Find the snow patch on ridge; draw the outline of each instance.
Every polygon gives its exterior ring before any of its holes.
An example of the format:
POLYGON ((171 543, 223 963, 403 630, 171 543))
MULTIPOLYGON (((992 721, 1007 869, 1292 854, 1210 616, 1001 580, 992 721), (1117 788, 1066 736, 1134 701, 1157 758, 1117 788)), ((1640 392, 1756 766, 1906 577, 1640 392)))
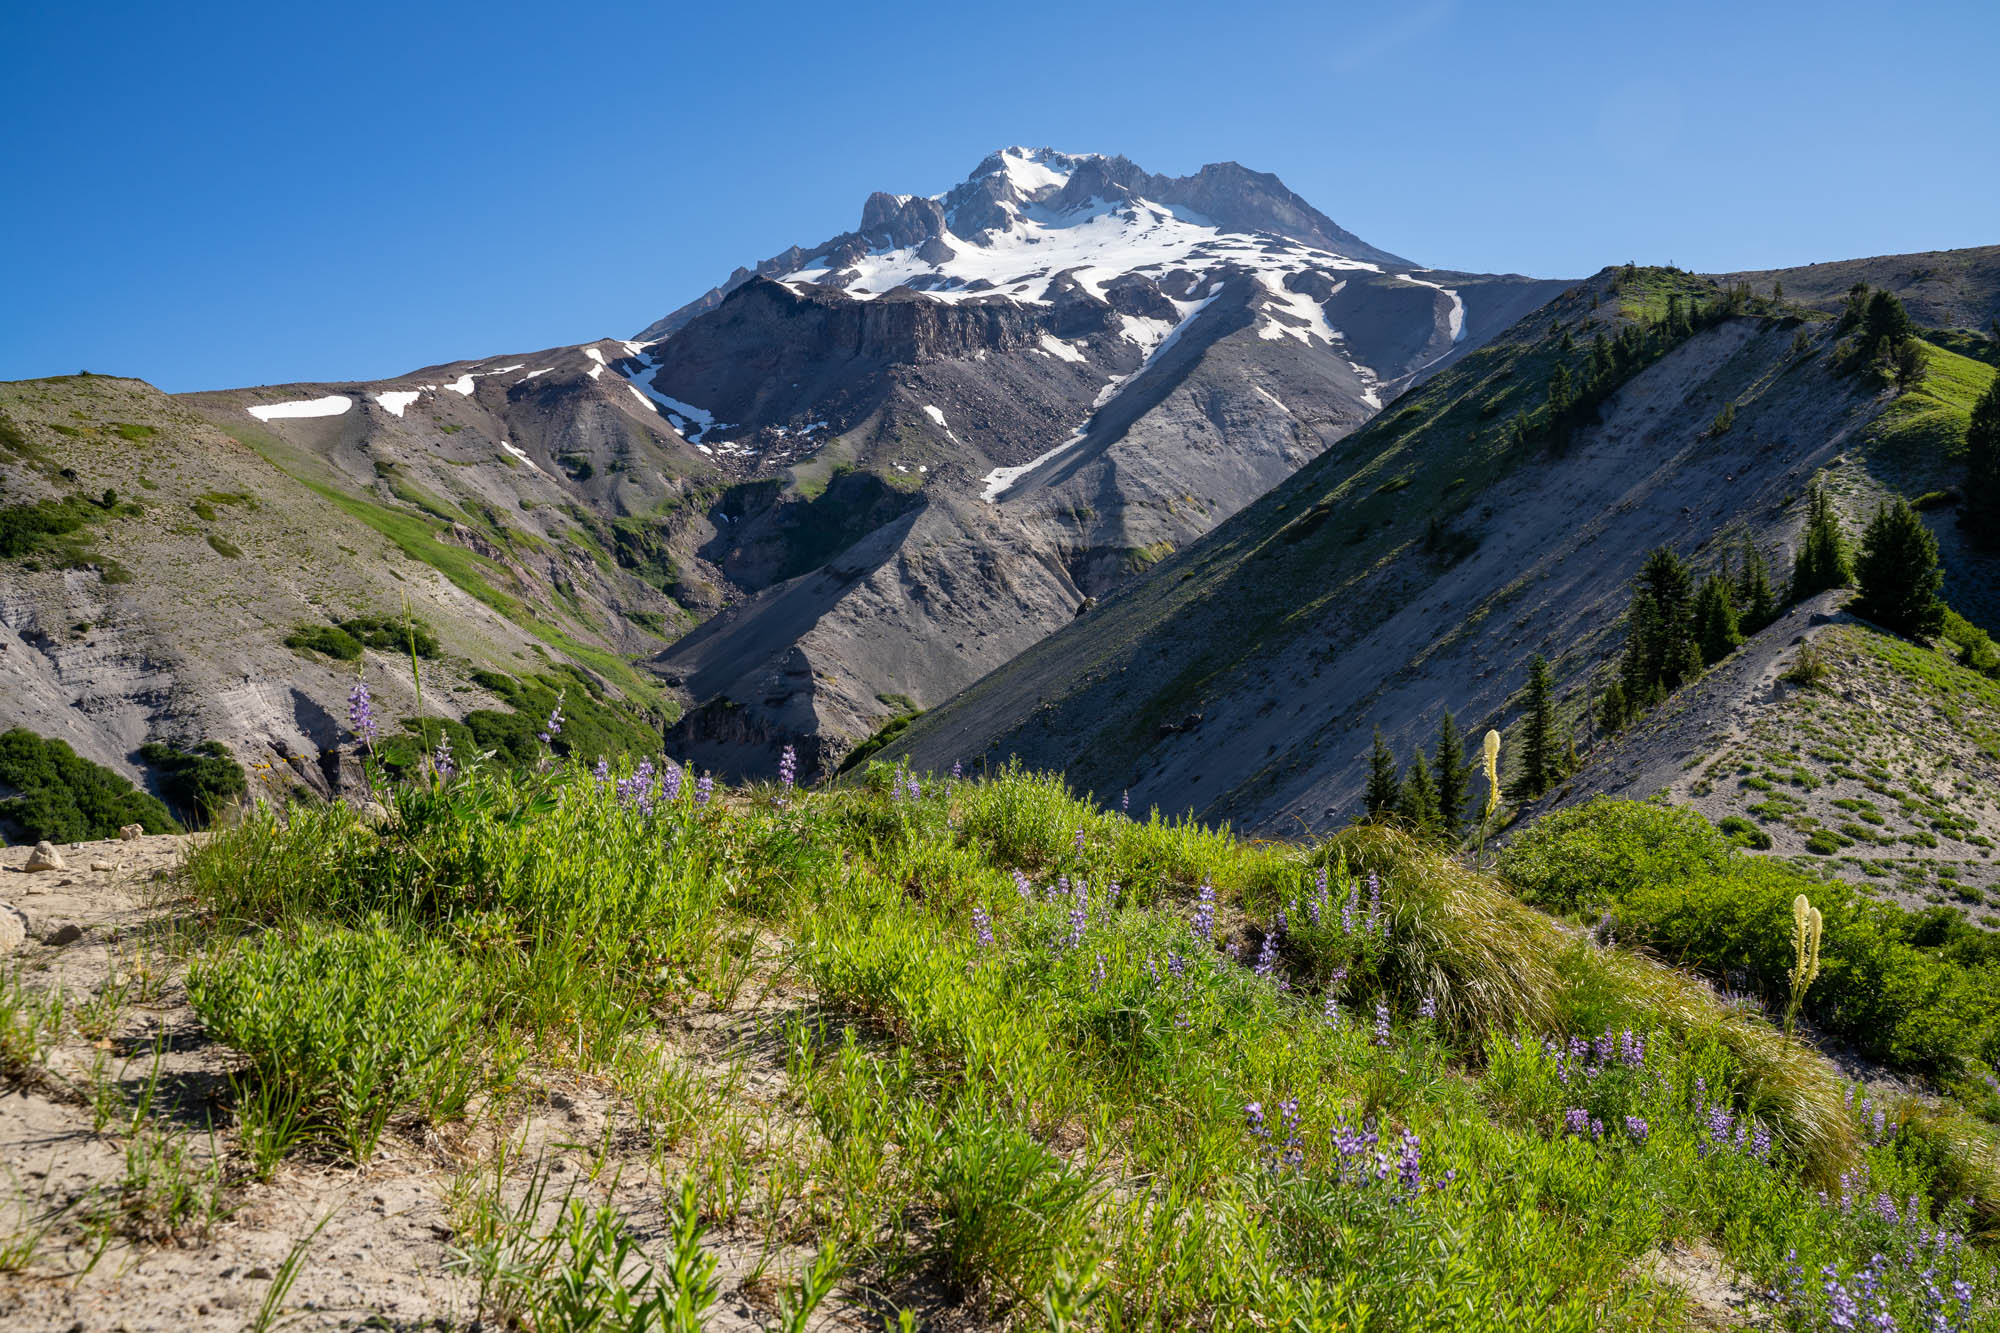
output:
POLYGON ((401 418, 408 407, 420 397, 421 390, 380 391, 374 395, 375 401, 394 416, 401 418))
POLYGON ((1040 349, 1063 360, 1075 363, 1085 363, 1087 359, 1072 343, 1062 340, 1047 332, 1043 332, 1038 340, 1040 349))
POLYGON ((326 417, 344 414, 352 405, 352 399, 344 395, 334 394, 311 400, 297 400, 247 408, 248 413, 263 422, 278 419, 326 417))

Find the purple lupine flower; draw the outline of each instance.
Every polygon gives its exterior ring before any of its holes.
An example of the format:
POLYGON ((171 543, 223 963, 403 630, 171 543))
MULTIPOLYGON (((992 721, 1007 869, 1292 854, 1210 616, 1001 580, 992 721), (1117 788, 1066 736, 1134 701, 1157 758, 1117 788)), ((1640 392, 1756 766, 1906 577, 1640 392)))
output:
POLYGON ((431 757, 433 768, 440 778, 447 779, 451 778, 455 770, 455 761, 452 751, 449 734, 441 729, 439 739, 431 757))
POLYGON ((1837 1271, 1831 1264, 1822 1269, 1824 1290, 1828 1304, 1828 1315, 1830 1326, 1837 1329, 1852 1330, 1857 1327, 1856 1320, 1859 1314, 1859 1306, 1853 1297, 1839 1281, 1837 1271))
POLYGON ((661 772, 661 796, 664 801, 672 802, 678 799, 682 784, 683 776, 681 768, 670 760, 665 760, 661 772))
POLYGON ((1148 954, 1145 960, 1145 965, 1153 988, 1157 990, 1161 984, 1159 971, 1152 955, 1148 954))
POLYGON ((983 949, 992 948, 994 943, 989 914, 981 907, 974 907, 971 914, 971 920, 976 944, 983 949))
POLYGON ((1875 1210, 1880 1218, 1885 1222, 1893 1225, 1899 1224, 1901 1220, 1895 1201, 1889 1194, 1883 1192, 1878 1194, 1875 1203, 1875 1210))
POLYGON ((1070 928, 1068 939, 1069 947, 1074 948, 1080 947, 1087 929, 1089 916, 1088 911, 1089 900, 1087 883, 1080 880, 1077 885, 1069 914, 1070 928))
POLYGON ((600 756, 591 769, 593 781, 600 786, 604 785, 609 780, 609 767, 607 758, 600 756))
POLYGON ((1371 933, 1381 928, 1381 886, 1377 874, 1371 870, 1367 878, 1369 889, 1368 927, 1371 933))
POLYGON ((1033 902, 1033 887, 1025 874, 1017 868, 1010 872, 1019 897, 1025 902, 1033 902))
POLYGON ((562 697, 560 693, 556 702, 542 729, 538 734, 539 741, 545 745, 551 744, 554 738, 561 734, 563 724, 562 707, 562 697))
POLYGON ((1287 1097, 1280 1102, 1279 1108, 1283 1137, 1273 1163, 1274 1170, 1302 1169, 1304 1159, 1300 1134, 1301 1121, 1298 1102, 1295 1098, 1287 1097))
POLYGON ((694 803, 697 807, 706 806, 711 800, 714 789, 714 781, 711 773, 705 771, 703 775, 694 785, 694 803))
POLYGON ((1263 1108, 1260 1101, 1250 1101, 1245 1107, 1246 1128, 1253 1137, 1268 1138, 1269 1133, 1263 1108))
POLYGON ((793 745, 786 745, 781 753, 778 770, 780 785, 787 789, 794 787, 797 767, 797 757, 793 745))
POLYGON ((1435 1019, 1437 1010, 1436 1002, 1430 996, 1426 996, 1420 1001, 1417 1012, 1420 1019, 1429 1020, 1435 1019))
POLYGON ((1622 1033, 1620 1041, 1620 1061, 1628 1067, 1640 1067, 1644 1065, 1645 1041, 1644 1036, 1636 1035, 1628 1028, 1622 1033))
POLYGON ((962 765, 956 758, 952 766, 950 777, 954 780, 960 780, 963 776, 962 765))
POLYGON ((371 696, 364 680, 357 680, 355 687, 348 696, 350 727, 356 737, 372 749, 377 739, 377 723, 373 713, 371 696))
POLYGON ((1356 913, 1358 908, 1360 887, 1358 882, 1351 882, 1349 896, 1341 911, 1341 927, 1343 935, 1351 935, 1354 930, 1356 913))
POLYGON ((1756 1123, 1750 1147, 1750 1154, 1759 1161, 1769 1163, 1773 1147, 1772 1137, 1768 1129, 1760 1123, 1756 1123))
POLYGON ((1641 1117, 1627 1115, 1624 1121, 1626 1132, 1637 1143, 1644 1144, 1647 1140, 1650 1133, 1649 1123, 1641 1117))
POLYGON ((1564 1113, 1564 1133, 1580 1137, 1588 1131, 1590 1122, 1588 1111, 1582 1107, 1570 1107, 1564 1113))
POLYGON ((1211 883, 1205 878, 1198 891, 1193 927, 1194 933, 1201 940, 1208 941, 1212 940, 1214 928, 1215 906, 1215 893, 1211 883))
POLYGON ((1075 831, 1074 840, 1074 853, 1080 856, 1084 852, 1086 834, 1084 828, 1079 828, 1075 831))
POLYGON ((1256 975, 1269 976, 1274 971, 1277 954, 1277 932, 1275 927, 1265 932, 1259 954, 1253 968, 1256 975))
POLYGON ((1096 958, 1091 980, 1091 989, 1094 994, 1101 989, 1106 979, 1106 960, 1104 954, 1099 951, 1096 958))
POLYGON ((1418 1136, 1406 1128, 1401 1135, 1399 1148, 1398 1179, 1403 1194, 1407 1197, 1413 1197, 1420 1193, 1422 1188, 1421 1157, 1421 1145, 1418 1136))
POLYGON ((1333 990, 1329 989, 1325 994, 1323 1006, 1323 1017, 1330 1023, 1338 1024, 1340 1020, 1340 1013, 1337 996, 1333 990))
POLYGON ((1123 791, 1120 804, 1121 814, 1129 815, 1129 809, 1130 797, 1128 788, 1123 791))
POLYGON ((1375 1021, 1373 1041, 1375 1045, 1385 1047, 1390 1044, 1391 1034, 1389 1009, 1386 1003, 1378 1001, 1375 1008, 1375 1021))

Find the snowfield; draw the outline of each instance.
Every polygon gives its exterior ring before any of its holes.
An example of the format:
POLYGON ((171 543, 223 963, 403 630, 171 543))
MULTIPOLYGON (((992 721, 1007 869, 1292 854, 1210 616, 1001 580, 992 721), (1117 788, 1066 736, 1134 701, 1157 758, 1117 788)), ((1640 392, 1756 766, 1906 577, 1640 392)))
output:
POLYGON ((339 416, 347 412, 352 406, 352 399, 344 395, 336 394, 310 400, 298 400, 247 408, 248 413, 262 421, 277 419, 339 416))

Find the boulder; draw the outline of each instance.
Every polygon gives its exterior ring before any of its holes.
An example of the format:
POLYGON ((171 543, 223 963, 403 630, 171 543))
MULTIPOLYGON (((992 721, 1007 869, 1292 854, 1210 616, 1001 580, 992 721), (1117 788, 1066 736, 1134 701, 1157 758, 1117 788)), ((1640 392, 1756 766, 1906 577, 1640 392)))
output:
POLYGON ((135 823, 121 826, 119 836, 122 841, 134 841, 143 836, 144 830, 142 825, 135 823))
POLYGON ((24 942, 27 932, 27 920, 19 910, 9 905, 0 904, 0 956, 12 953, 24 942))
POLYGON ((60 871, 67 868, 65 861, 51 842, 41 840, 33 848, 24 867, 27 872, 60 871))
POLYGON ((82 939, 85 932, 82 926, 73 921, 66 921, 52 927, 43 936, 43 942, 51 946, 60 947, 74 943, 82 939))

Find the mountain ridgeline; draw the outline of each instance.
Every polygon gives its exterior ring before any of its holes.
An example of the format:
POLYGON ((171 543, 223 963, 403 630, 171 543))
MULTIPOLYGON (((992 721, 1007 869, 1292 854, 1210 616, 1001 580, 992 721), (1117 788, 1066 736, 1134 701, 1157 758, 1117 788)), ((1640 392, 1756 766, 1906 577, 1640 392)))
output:
MULTIPOLYGON (((385 726, 380 758, 405 766, 438 740, 516 754, 558 707, 573 720, 559 750, 667 752, 726 778, 770 776, 789 747, 808 781, 874 752, 936 766, 1017 756, 1144 801, 1271 829, 1339 820, 1359 804, 1365 744, 1376 724, 1407 755, 1451 707, 1467 730, 1509 720, 1528 657, 1544 653, 1571 723, 1612 668, 1629 579, 1646 550, 1670 544, 1704 573, 1747 539, 1783 563, 1812 474, 1826 468, 1856 529, 1875 497, 1948 490, 2000 285, 1999 250, 1873 260, 1722 281, 1627 265, 1581 283, 1424 268, 1354 236, 1268 175, 1226 163, 1167 178, 1118 158, 1005 148, 941 195, 870 195, 854 231, 756 263, 637 336, 450 362, 378 382, 329 381, 167 396, 138 381, 91 375, 0 386, 7 581, 0 603, 10 721, 163 793, 144 748, 224 746, 271 792, 351 792, 361 780, 348 698, 364 683, 385 726), (1855 374, 1833 275, 1902 292, 1928 357, 1916 378, 1855 374)), ((1983 559, 1933 504, 1952 606, 1993 625, 1983 559)))

